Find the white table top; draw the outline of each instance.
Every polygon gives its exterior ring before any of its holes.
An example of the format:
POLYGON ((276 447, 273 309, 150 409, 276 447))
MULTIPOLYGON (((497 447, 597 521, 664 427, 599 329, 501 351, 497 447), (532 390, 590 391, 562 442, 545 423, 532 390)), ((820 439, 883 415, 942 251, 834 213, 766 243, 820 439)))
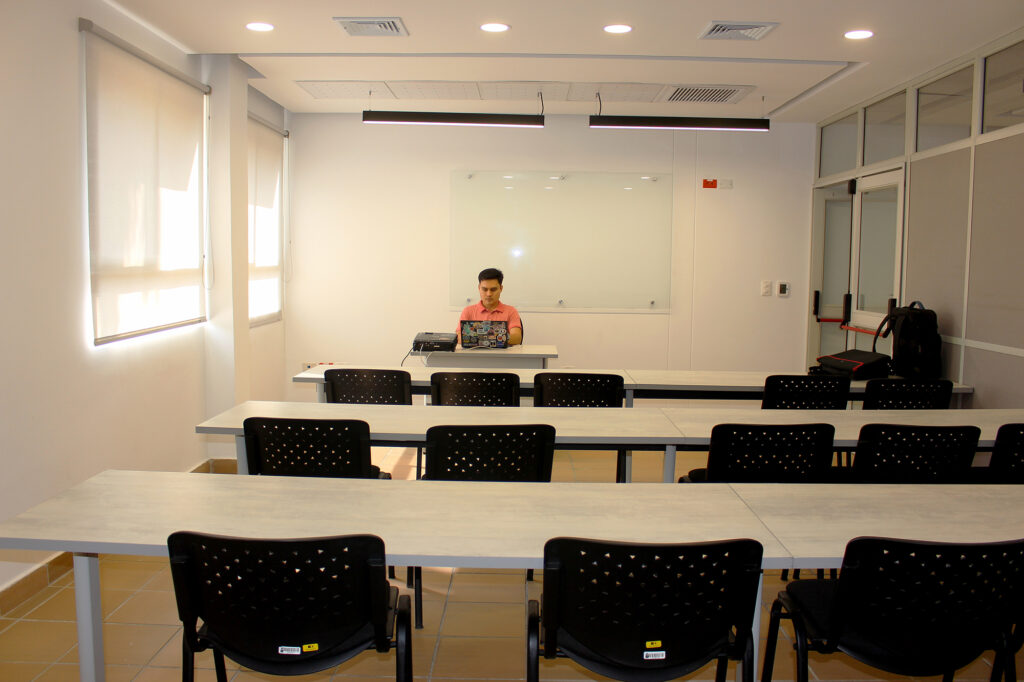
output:
POLYGON ((499 357, 509 356, 527 358, 555 358, 559 356, 555 345, 521 344, 502 349, 490 348, 483 348, 465 349, 458 347, 453 351, 412 351, 410 355, 427 355, 441 353, 459 355, 466 354, 476 356, 499 357))
POLYGON ((324 383, 324 373, 330 369, 374 369, 408 371, 413 387, 429 387, 431 375, 438 372, 465 372, 512 373, 519 376, 521 387, 532 387, 536 373, 548 372, 584 373, 595 374, 611 374, 622 376, 624 381, 624 388, 633 388, 632 380, 625 370, 611 370, 589 369, 585 370, 521 369, 501 369, 429 367, 420 365, 406 366, 380 366, 345 363, 336 363, 324 365, 317 365, 294 376, 292 381, 302 383, 324 383))
POLYGON ((362 405, 301 402, 275 402, 247 401, 211 418, 195 427, 198 433, 242 436, 244 419, 252 416, 269 417, 334 419, 360 419, 369 423, 372 440, 421 442, 427 429, 437 425, 549 424, 556 428, 556 443, 566 444, 641 445, 667 445, 685 442, 685 438, 660 408, 631 408, 472 407, 407 405, 362 405))
POLYGON ((836 430, 835 443, 837 447, 852 447, 856 445, 861 426, 868 423, 883 423, 940 426, 975 425, 981 429, 980 447, 992 447, 998 427, 1007 423, 1024 422, 1024 409, 920 410, 805 410, 722 408, 683 408, 669 407, 662 410, 686 437, 686 445, 703 445, 709 442, 712 428, 719 423, 773 424, 829 423, 834 425, 836 430))
POLYGON ((136 471, 106 471, 15 517, 0 523, 0 547, 85 552, 166 555, 166 538, 172 531, 185 530, 250 537, 309 537, 355 533, 375 533, 384 539, 390 564, 406 565, 527 568, 542 568, 543 542, 554 536, 571 536, 642 542, 685 542, 750 536, 765 545, 765 567, 788 567, 792 557, 727 485, 680 486, 567 483, 481 483, 339 479, 260 476, 228 476, 136 471))
POLYGON ((993 542, 1024 538, 1024 485, 855 485, 801 484, 792 485, 732 484, 732 488, 793 555, 795 568, 831 568, 839 566, 847 541, 859 536, 876 536, 947 542, 993 542))
MULTIPOLYGON (((635 388, 639 390, 662 390, 739 391, 758 392, 762 390, 767 377, 776 374, 787 374, 787 372, 712 370, 654 370, 631 369, 626 370, 635 383, 635 388)), ((863 394, 867 381, 851 381, 851 394, 863 394)), ((954 383, 953 394, 973 394, 973 387, 954 383)), ((792 372, 791 374, 801 374, 801 372, 792 372)))

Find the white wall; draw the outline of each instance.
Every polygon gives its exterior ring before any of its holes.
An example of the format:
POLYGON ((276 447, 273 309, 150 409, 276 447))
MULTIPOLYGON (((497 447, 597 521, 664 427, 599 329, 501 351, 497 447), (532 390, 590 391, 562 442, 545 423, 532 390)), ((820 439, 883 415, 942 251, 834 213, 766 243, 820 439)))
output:
MULTIPOLYGON (((198 78, 199 64, 97 0, 49 0, 36 3, 7 3, 0 29, 0 60, 4 67, 0 124, 5 132, 0 177, 4 213, 2 224, 4 247, 0 252, 0 288, 5 324, 0 340, 0 359, 4 389, 0 395, 0 519, 9 517, 107 468, 186 471, 207 458, 205 441, 194 433, 195 424, 205 418, 205 383, 218 381, 218 367, 205 372, 206 325, 201 325, 96 347, 92 344, 87 241, 83 202, 85 197, 81 100, 79 15, 87 18, 198 78)), ((40 553, 0 552, 0 589, 32 567, 40 553)))
MULTIPOLYGON (((290 118, 292 273, 286 292, 285 381, 308 360, 398 364, 417 331, 454 329, 457 312, 448 305, 449 241, 449 177, 452 170, 650 171, 674 176, 672 308, 669 315, 524 312, 527 343, 557 343, 561 355, 554 366, 800 370, 804 355, 811 187, 813 170, 814 126, 778 124, 770 134, 589 130, 584 117, 549 116, 544 130, 366 126, 354 115, 294 115, 290 118), (760 279, 788 280, 794 288, 788 299, 759 296, 760 279), (734 180, 732 190, 696 189, 705 176, 734 180)), ((289 398, 312 399, 311 387, 288 384, 289 398)), ((516 282, 506 279, 503 300, 514 305, 516 282)))

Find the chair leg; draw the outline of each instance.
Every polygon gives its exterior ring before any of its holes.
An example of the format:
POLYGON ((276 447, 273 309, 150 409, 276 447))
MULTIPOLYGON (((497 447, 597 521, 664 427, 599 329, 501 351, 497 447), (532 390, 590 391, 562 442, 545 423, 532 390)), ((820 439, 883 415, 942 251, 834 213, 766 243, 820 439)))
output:
POLYGON ((954 671, 948 671, 942 675, 942 682, 953 682, 954 676, 954 671))
POLYGON ((401 595, 399 599, 396 620, 396 682, 412 682, 413 678, 412 665, 412 642, 410 604, 408 595, 401 595))
POLYGON ((195 673, 194 668, 194 655, 183 636, 182 643, 182 682, 194 682, 195 673))
POLYGON ((418 566, 414 568, 414 586, 415 608, 415 629, 423 629, 423 603, 422 568, 418 566))
POLYGON ((388 579, 392 580, 396 579, 396 575, 394 566, 388 566, 388 579))
POLYGON ((761 682, 771 682, 773 675, 774 662, 782 612, 782 604, 780 600, 776 599, 771 606, 769 625, 766 640, 762 673, 761 682))
POLYGON ((539 603, 535 600, 529 600, 528 605, 527 632, 527 651, 526 674, 526 682, 539 682, 539 661, 540 651, 539 634, 540 626, 539 603))
POLYGON ((417 447, 416 462, 416 472, 415 476, 416 480, 420 480, 422 476, 422 471, 423 447, 417 447))
POLYGON ((526 580, 531 583, 534 579, 534 569, 527 569, 526 576, 526 580))
POLYGON ((789 579, 789 569, 783 569, 780 577, 782 581, 788 581, 789 579))
POLYGON ((754 667, 754 644, 752 636, 748 636, 746 645, 742 661, 742 682, 754 682, 755 678, 754 667))
POLYGON ((626 450, 617 450, 616 471, 616 483, 623 483, 627 482, 626 472, 627 452, 626 450))
POLYGON ((805 631, 801 623, 798 623, 796 619, 793 619, 796 640, 795 647, 797 655, 797 659, 796 682, 808 682, 808 670, 809 666, 808 653, 808 644, 805 631))
POLYGON ((415 570, 413 566, 408 566, 406 574, 406 588, 414 588, 414 580, 415 570))
MULTIPOLYGON (((717 658, 715 681, 718 682, 725 682, 728 668, 728 658, 725 654, 717 658)), ((745 678, 742 682, 748 682, 745 678)))
POLYGON ((227 677, 226 672, 224 654, 218 649, 213 649, 216 674, 218 682, 227 682, 227 677))

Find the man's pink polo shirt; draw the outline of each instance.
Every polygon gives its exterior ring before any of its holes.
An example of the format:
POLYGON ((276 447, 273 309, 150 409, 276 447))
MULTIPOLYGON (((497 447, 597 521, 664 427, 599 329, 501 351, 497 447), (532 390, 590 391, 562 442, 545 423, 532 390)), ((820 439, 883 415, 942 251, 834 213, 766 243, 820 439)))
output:
POLYGON ((506 321, 510 330, 514 328, 522 328, 522 324, 517 310, 513 307, 499 302, 499 303, 493 311, 488 311, 481 302, 464 307, 460 317, 460 321, 469 320, 506 321))

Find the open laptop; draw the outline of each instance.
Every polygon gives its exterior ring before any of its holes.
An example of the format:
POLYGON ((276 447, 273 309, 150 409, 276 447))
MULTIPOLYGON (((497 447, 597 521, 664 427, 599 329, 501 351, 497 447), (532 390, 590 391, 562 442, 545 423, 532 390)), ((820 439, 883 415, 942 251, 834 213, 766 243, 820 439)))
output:
POLYGON ((508 344, 508 329, 506 321, 483 321, 475 320, 471 321, 463 320, 461 324, 461 338, 463 348, 506 348, 508 344))

